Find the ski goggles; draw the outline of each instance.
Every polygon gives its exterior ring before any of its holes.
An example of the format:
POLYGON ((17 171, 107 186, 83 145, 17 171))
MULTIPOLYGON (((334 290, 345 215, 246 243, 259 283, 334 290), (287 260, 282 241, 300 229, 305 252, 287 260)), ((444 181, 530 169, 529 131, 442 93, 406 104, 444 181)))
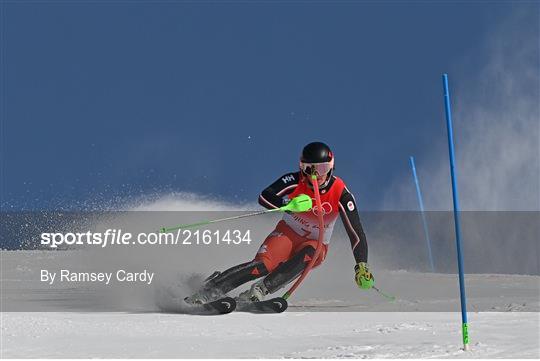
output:
POLYGON ((304 174, 308 176, 315 175, 318 177, 326 176, 334 167, 334 162, 333 160, 329 162, 319 163, 308 163, 300 162, 300 169, 304 174))

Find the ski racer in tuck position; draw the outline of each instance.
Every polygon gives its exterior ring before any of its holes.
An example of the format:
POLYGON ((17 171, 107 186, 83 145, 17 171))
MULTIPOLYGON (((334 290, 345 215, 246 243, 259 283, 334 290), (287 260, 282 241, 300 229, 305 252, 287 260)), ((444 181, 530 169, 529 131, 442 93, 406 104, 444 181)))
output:
MULTIPOLYGON (((217 299, 243 284, 264 277, 252 285, 250 289, 240 294, 236 300, 243 302, 253 302, 262 301, 266 295, 273 293, 300 276, 315 254, 319 236, 318 210, 316 206, 307 212, 295 213, 286 213, 262 244, 253 260, 232 267, 223 272, 217 271, 206 279, 205 283, 200 290, 191 296, 185 298, 186 302, 192 304, 204 304, 217 299)), ((333 228, 338 216, 340 216, 349 237, 355 261, 355 280, 360 289, 370 289, 374 284, 374 279, 369 270, 367 262, 368 250, 366 239, 359 217, 354 197, 340 178, 334 175, 334 155, 326 143, 314 142, 304 146, 300 160, 300 171, 285 174, 265 189, 259 197, 259 203, 268 209, 279 208, 300 194, 305 194, 314 199, 314 192, 310 177, 316 174, 321 198, 324 226, 323 248, 313 266, 319 266, 325 258, 333 228)))

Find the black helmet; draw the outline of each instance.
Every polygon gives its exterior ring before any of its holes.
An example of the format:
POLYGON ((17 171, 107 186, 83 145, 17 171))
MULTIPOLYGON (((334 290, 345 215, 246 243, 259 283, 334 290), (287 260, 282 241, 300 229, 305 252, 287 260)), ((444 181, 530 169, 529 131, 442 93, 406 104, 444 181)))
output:
POLYGON ((308 144, 303 148, 301 156, 301 162, 310 163, 320 163, 331 162, 333 159, 333 154, 329 146, 324 143, 320 142, 313 142, 308 144))
POLYGON ((302 173, 307 176, 310 176, 314 174, 319 178, 325 177, 323 182, 319 185, 324 188, 330 181, 334 168, 334 156, 329 146, 321 142, 312 142, 304 147, 300 159, 300 168, 302 173))

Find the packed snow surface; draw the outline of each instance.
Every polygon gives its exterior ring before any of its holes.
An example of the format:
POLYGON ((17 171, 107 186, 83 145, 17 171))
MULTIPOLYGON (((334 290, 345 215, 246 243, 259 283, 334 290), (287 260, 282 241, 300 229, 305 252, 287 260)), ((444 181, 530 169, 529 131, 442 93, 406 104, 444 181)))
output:
POLYGON ((460 314, 451 312, 289 312, 273 315, 258 315, 237 313, 221 316, 197 316, 177 314, 142 313, 50 313, 4 313, 2 329, 2 357, 17 358, 30 357, 79 358, 109 357, 114 358, 288 358, 467 358, 539 358, 538 313, 523 312, 515 313, 471 313, 470 318, 471 351, 461 351, 460 314))
POLYGON ((89 252, 16 251, 2 253, 2 270, 1 357, 17 358, 36 357, 176 358, 438 358, 539 358, 539 277, 520 275, 467 275, 471 351, 461 351, 461 323, 456 275, 432 274, 402 271, 378 271, 375 276, 380 287, 399 298, 394 302, 389 302, 373 291, 363 291, 355 288, 349 273, 333 267, 316 269, 291 300, 289 309, 284 314, 258 315, 237 312, 220 316, 202 316, 160 312, 155 303, 155 287, 123 288, 95 288, 85 285, 67 285, 54 289, 39 280, 39 268, 77 261, 89 252))

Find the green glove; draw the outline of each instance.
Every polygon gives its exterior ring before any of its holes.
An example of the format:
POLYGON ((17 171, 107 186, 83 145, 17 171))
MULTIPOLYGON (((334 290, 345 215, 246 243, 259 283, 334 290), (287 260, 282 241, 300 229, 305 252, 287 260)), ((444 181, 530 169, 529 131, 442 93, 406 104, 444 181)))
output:
POLYGON ((355 266, 355 280, 360 289, 369 289, 373 287, 374 283, 374 278, 370 271, 369 270, 368 264, 364 262, 361 262, 356 265, 355 266))

